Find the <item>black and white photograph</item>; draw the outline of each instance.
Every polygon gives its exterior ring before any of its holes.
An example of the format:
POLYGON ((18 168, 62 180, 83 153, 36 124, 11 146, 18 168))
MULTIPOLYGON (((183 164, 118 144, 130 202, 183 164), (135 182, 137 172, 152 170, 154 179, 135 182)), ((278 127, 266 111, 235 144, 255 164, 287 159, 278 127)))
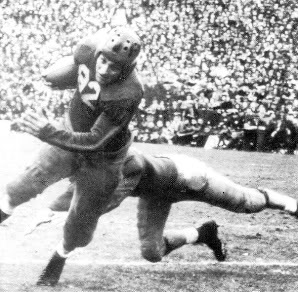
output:
POLYGON ((196 292, 297 292, 298 286, 298 2, 293 0, 117 0, 0 0, 0 292, 92 292, 196 292))

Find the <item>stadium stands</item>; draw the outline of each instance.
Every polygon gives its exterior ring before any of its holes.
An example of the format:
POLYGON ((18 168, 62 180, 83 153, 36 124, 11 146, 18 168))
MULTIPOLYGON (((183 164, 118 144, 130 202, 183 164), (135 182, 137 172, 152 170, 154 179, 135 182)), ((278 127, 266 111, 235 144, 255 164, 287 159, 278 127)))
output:
POLYGON ((42 107, 50 118, 60 118, 66 110, 72 91, 53 91, 46 87, 41 78, 41 72, 51 63, 63 56, 71 54, 79 39, 103 27, 122 23, 126 21, 137 30, 144 42, 143 50, 138 66, 146 86, 146 99, 142 105, 140 113, 132 126, 137 135, 136 141, 160 143, 175 143, 199 146, 210 134, 219 136, 219 147, 266 151, 283 148, 292 151, 297 123, 298 108, 297 95, 298 91, 297 46, 298 18, 298 4, 293 0, 212 0, 208 1, 196 0, 147 0, 141 1, 131 0, 127 1, 91 0, 81 3, 52 0, 3 0, 0 5, 0 15, 3 23, 0 30, 1 48, 1 61, 0 120, 13 120, 27 110, 42 107), (283 132, 292 146, 281 145, 274 132, 283 132), (269 146, 264 144, 268 139, 272 142, 269 146), (272 148, 272 143, 280 145, 272 148))

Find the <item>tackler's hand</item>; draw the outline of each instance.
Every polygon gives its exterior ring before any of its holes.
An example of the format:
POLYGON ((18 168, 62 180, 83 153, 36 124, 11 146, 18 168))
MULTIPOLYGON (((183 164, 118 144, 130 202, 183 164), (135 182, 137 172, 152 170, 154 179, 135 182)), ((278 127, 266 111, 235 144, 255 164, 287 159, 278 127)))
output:
POLYGON ((34 136, 39 137, 40 134, 44 127, 46 127, 49 123, 49 121, 45 115, 40 111, 38 112, 31 112, 27 113, 23 116, 21 121, 19 123, 21 131, 28 133, 34 136))

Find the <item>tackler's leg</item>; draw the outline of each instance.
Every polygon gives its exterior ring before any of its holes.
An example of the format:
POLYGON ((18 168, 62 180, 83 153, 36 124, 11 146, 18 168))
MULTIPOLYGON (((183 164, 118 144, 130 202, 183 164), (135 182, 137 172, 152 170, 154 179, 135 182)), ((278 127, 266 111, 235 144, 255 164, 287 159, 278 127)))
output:
POLYGON ((258 190, 260 192, 266 197, 267 205, 268 208, 275 209, 283 210, 289 212, 290 214, 298 217, 298 204, 297 200, 287 195, 279 193, 273 190, 259 187, 258 190))
POLYGON ((156 262, 161 261, 163 256, 168 253, 170 248, 163 237, 164 228, 171 208, 171 204, 166 201, 156 200, 148 198, 140 198, 138 205, 138 227, 139 237, 141 244, 141 253, 143 257, 147 260, 152 262, 156 262))
POLYGON ((138 224, 139 236, 141 243, 141 252, 143 257, 149 261, 154 262, 161 261, 164 256, 177 249, 187 244, 206 244, 214 253, 217 260, 224 261, 226 257, 226 251, 224 246, 218 236, 217 224, 213 221, 208 222, 197 228, 191 227, 179 230, 164 230, 171 206, 170 202, 154 199, 140 198, 138 206, 138 224))
POLYGON ((254 188, 249 188, 235 183, 211 169, 207 167, 206 172, 207 185, 204 192, 206 201, 232 211, 244 213, 254 213, 259 212, 267 208, 274 209, 285 210, 292 214, 297 213, 297 200, 286 195, 268 189, 254 188))
POLYGON ((243 186, 232 181, 214 170, 201 161, 185 156, 180 157, 176 156, 172 158, 176 165, 178 173, 177 185, 187 191, 179 197, 175 198, 178 200, 195 200, 205 202, 234 212, 245 213, 254 213, 259 212, 267 208, 283 210, 295 215, 297 212, 297 200, 288 196, 268 189, 254 188, 243 186))
POLYGON ((195 227, 191 227, 179 230, 171 230, 165 231, 164 239, 167 247, 166 254, 169 254, 170 252, 187 244, 205 244, 213 251, 214 255, 218 261, 224 261, 226 258, 226 254, 227 254, 225 246, 219 238, 218 235, 218 226, 215 221, 209 221, 196 228, 195 227))

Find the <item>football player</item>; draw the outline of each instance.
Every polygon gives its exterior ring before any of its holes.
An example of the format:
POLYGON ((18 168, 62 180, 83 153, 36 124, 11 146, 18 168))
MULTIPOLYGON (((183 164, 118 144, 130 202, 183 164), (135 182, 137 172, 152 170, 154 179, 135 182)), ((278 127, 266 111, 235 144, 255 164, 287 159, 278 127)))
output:
POLYGON ((74 72, 71 76, 77 76, 77 81, 73 81, 77 88, 71 101, 68 113, 62 124, 57 127, 50 123, 44 115, 34 112, 27 114, 19 124, 20 129, 37 137, 47 143, 33 164, 23 173, 7 185, 5 194, 0 204, 1 222, 11 215, 15 207, 29 200, 42 192, 45 188, 61 179, 72 176, 75 184, 74 196, 67 217, 60 249, 62 254, 66 255, 77 247, 86 246, 91 240, 99 217, 103 210, 114 200, 113 194, 122 177, 122 167, 132 140, 128 125, 138 108, 139 103, 143 95, 143 88, 136 71, 136 60, 141 48, 141 42, 137 34, 127 27, 118 27, 110 30, 104 29, 79 44, 74 54, 72 67, 74 72))
MULTIPOLYGON (((186 244, 194 244, 203 243, 213 250, 217 260, 222 261, 226 259, 226 251, 218 236, 217 226, 214 221, 208 222, 198 228, 192 227, 186 229, 163 232, 172 204, 182 201, 195 201, 204 202, 238 213, 254 213, 259 212, 267 208, 284 210, 297 217, 297 201, 291 197, 266 189, 256 189, 242 186, 233 182, 197 159, 182 155, 175 155, 153 156, 143 154, 134 149, 130 148, 123 170, 124 177, 115 192, 114 199, 103 212, 107 212, 115 208, 128 196, 139 196, 138 211, 138 227, 142 256, 152 262, 157 262, 172 251, 186 244)), ((38 284, 43 285, 54 285, 58 282, 65 260, 58 248, 41 275, 38 284)), ((68 190, 48 206, 54 211, 68 211, 73 193, 73 184, 68 190)))
POLYGON ((211 221, 201 227, 163 236, 163 230, 172 203, 184 200, 194 200, 206 202, 237 212, 258 212, 267 207, 287 210, 293 214, 297 214, 297 203, 294 199, 271 191, 246 188, 233 183, 199 162, 186 157, 152 157, 131 151, 127 157, 130 140, 127 126, 136 109, 142 94, 142 88, 135 71, 135 60, 140 49, 139 39, 132 33, 123 29, 98 34, 94 37, 83 42, 76 50, 73 65, 75 74, 69 74, 68 78, 73 81, 73 76, 78 75, 77 83, 78 87, 70 106, 69 114, 58 130, 43 116, 38 114, 29 114, 21 125, 23 130, 36 136, 50 144, 40 155, 32 167, 28 168, 26 172, 7 186, 7 193, 1 204, 1 221, 5 220, 15 207, 42 192, 46 187, 62 178, 72 176, 75 182, 74 194, 64 229, 64 237, 46 268, 42 274, 38 283, 42 285, 55 285, 60 277, 65 261, 70 252, 79 246, 85 246, 90 242, 99 216, 118 206, 123 199, 130 195, 136 195, 140 197, 138 217, 139 236, 141 241, 142 255, 147 259, 154 262, 159 260, 171 251, 187 243, 206 243, 214 252, 217 260, 225 260, 225 253, 217 236, 217 225, 211 221), (121 169, 124 163, 124 179, 121 180, 121 169))

